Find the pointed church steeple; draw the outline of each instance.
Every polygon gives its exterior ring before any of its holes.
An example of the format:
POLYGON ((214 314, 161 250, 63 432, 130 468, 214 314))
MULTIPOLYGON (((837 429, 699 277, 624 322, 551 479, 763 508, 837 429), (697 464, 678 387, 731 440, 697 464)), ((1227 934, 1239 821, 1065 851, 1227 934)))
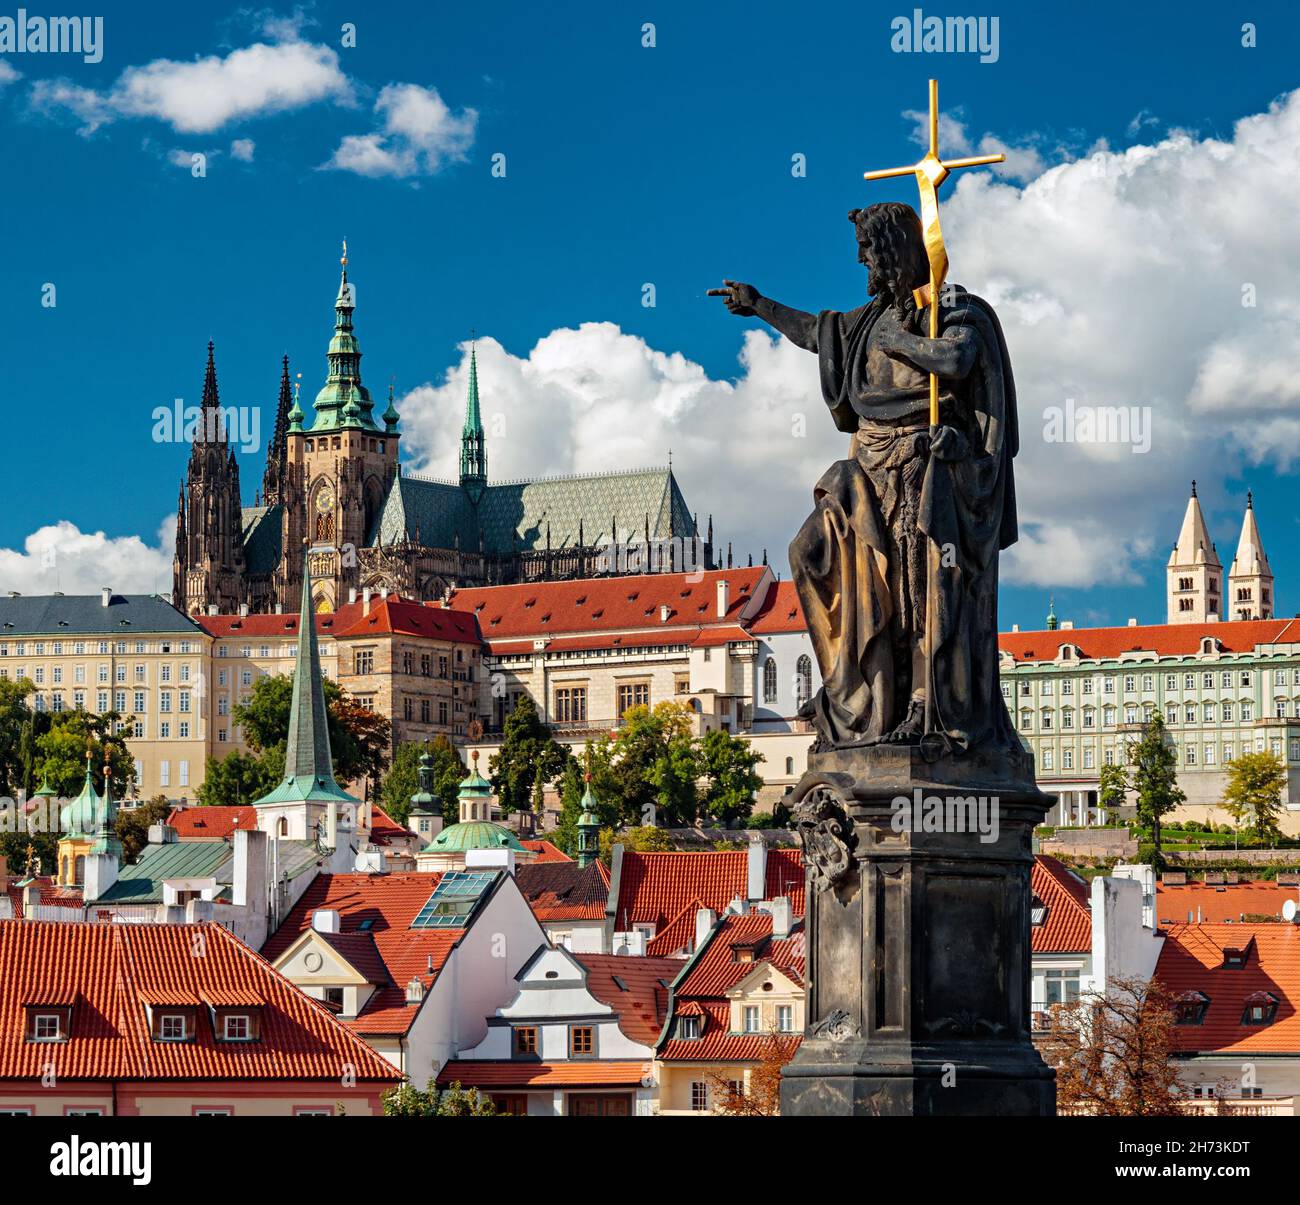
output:
POLYGON ((290 426, 290 412, 294 401, 289 374, 289 357, 285 354, 282 360, 282 370, 273 436, 268 448, 267 463, 263 479, 263 504, 269 507, 283 502, 288 462, 288 434, 290 426))
POLYGON ((357 803, 335 780, 332 764, 326 707, 314 617, 309 547, 304 540, 298 638, 283 779, 275 789, 255 802, 254 806, 294 803, 328 802, 357 803))
POLYGON ((1204 623, 1222 618, 1221 587, 1222 567, 1209 534, 1193 480, 1190 495, 1178 539, 1171 553, 1167 566, 1167 623, 1204 623))
POLYGON ((484 432, 481 419, 475 345, 472 340, 469 384, 464 425, 462 430, 460 464, 460 483, 473 505, 477 505, 485 493, 487 482, 487 464, 484 432))
POLYGON ((1274 613, 1274 579, 1261 539, 1253 506, 1253 493, 1249 490, 1237 551, 1229 572, 1229 612, 1232 618, 1241 620, 1272 618, 1274 613))
POLYGON ((361 381, 360 362, 362 355, 353 328, 353 315, 355 308, 355 287, 349 282, 347 270, 348 258, 346 241, 344 239, 339 288, 335 303, 335 320, 334 333, 327 352, 328 370, 327 382, 318 394, 315 403, 315 419, 310 429, 312 433, 334 432, 347 426, 378 433, 379 429, 372 418, 373 404, 368 391, 361 381))

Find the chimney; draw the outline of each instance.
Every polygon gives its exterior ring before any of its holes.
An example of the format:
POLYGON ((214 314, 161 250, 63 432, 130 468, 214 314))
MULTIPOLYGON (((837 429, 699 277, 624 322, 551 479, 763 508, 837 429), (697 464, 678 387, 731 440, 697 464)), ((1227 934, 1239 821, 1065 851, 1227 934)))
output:
POLYGON ((1018 623, 1013 623, 1011 630, 1012 633, 1019 633, 1020 629, 1018 623))
POLYGON ((312 928, 317 932, 328 934, 337 934, 341 932, 341 915, 338 910, 328 909, 317 909, 312 914, 312 928))
POLYGON ((767 851, 765 843, 761 839, 751 838, 747 851, 747 898, 752 901, 760 901, 766 898, 766 869, 767 851))
POLYGON ((22 892, 23 908, 24 919, 34 919, 35 909, 40 905, 42 888, 38 881, 32 880, 25 885, 22 892))
POLYGON ((283 614, 283 605, 280 601, 275 604, 274 613, 277 614, 283 614))
POLYGON ((668 604, 661 604, 660 611, 660 619, 661 623, 666 623, 670 616, 671 611, 668 604))
POLYGON ((247 617, 249 613, 249 604, 246 602, 240 604, 239 609, 239 613, 241 617, 247 617))
POLYGON ((264 908, 267 897, 266 852, 267 834, 260 830, 238 830, 233 833, 233 865, 232 904, 256 910, 264 908))
POLYGON ((216 616, 218 613, 218 606, 214 603, 209 603, 207 610, 207 614, 210 616, 216 616))
POLYGON ((2 894, 7 890, 9 877, 7 859, 2 855, 0 855, 0 894, 2 894))
POLYGON ((792 910, 789 898, 785 896, 780 896, 771 901, 772 931, 773 940, 781 940, 787 938, 790 934, 792 923, 792 910))
POLYGON ((325 846, 331 850, 336 850, 338 846, 338 803, 332 799, 327 802, 325 817, 326 822, 325 829, 325 846))
POLYGON ((171 826, 162 823, 149 826, 148 831, 148 845, 162 845, 176 843, 178 838, 177 830, 171 826))
POLYGON ((725 578, 718 580, 716 588, 717 608, 717 618, 724 618, 728 612, 729 606, 729 586, 728 582, 725 578))
POLYGON ((357 600, 357 591, 355 587, 349 587, 348 599, 349 604, 354 604, 357 600))
POLYGON ((389 593, 389 589, 387 585, 380 586, 380 593, 381 599, 386 601, 389 593))
POLYGON ((1138 626, 1138 620, 1134 617, 1130 617, 1127 621, 1127 626, 1132 627, 1138 626))
POLYGON ((407 1004, 418 1004, 423 1000, 424 994, 424 987, 422 982, 418 977, 414 977, 408 983, 406 987, 405 998, 407 1004))
POLYGON ((710 908, 699 908, 696 914, 694 949, 698 950, 703 945, 709 934, 717 922, 717 914, 710 908))
POLYGON ((112 592, 110 587, 103 587, 101 590, 101 605, 107 608, 110 604, 112 592))
POLYGON ((363 614, 368 615, 370 610, 371 596, 371 587, 365 586, 362 592, 363 614))

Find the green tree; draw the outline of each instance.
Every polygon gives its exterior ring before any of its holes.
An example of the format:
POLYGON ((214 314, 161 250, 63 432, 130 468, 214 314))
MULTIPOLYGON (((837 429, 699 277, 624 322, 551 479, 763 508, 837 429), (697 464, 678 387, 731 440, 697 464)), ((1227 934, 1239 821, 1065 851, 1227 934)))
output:
POLYGON ((1282 795, 1287 779, 1286 766, 1271 752, 1242 753, 1230 763, 1222 801, 1225 809, 1238 824, 1261 837, 1274 839, 1280 835, 1278 820, 1282 810, 1282 795))
POLYGON ((489 764, 489 773, 503 813, 529 811, 536 781, 546 784, 560 777, 571 755, 566 747, 553 739, 550 728, 541 720, 532 697, 522 693, 505 721, 500 748, 489 764))
POLYGON ((496 1111, 491 1099, 474 1088, 465 1089, 457 1082, 440 1092, 431 1078, 424 1090, 416 1088, 408 1080, 382 1095, 384 1116, 415 1117, 454 1116, 495 1116, 496 1111))
POLYGON ((1125 805, 1130 784, 1124 766, 1116 764, 1108 764, 1101 767, 1098 777, 1098 805, 1110 814, 1116 814, 1118 809, 1125 805))
POLYGON ((1155 709, 1145 724, 1140 739, 1128 745, 1132 788, 1136 794, 1138 824, 1151 827, 1153 837, 1155 866, 1163 865, 1161 845, 1161 820, 1187 798, 1177 783, 1177 752, 1168 736, 1160 711, 1155 709))
POLYGON ((247 754, 234 750, 224 758, 209 757, 206 762, 204 780, 196 793, 197 803, 205 805, 231 805, 252 803, 273 789, 283 774, 283 746, 277 746, 271 750, 256 754, 247 754))
POLYGON ((701 800, 701 811, 709 820, 726 825, 751 816, 756 795, 763 783, 755 767, 764 760, 763 755, 755 751, 749 742, 721 729, 707 732, 700 743, 700 766, 707 781, 701 800))
POLYGON ((163 823, 172 810, 172 806, 165 796, 160 795, 133 808, 118 810, 115 823, 115 833, 122 844, 125 862, 134 863, 139 853, 148 843, 148 831, 150 826, 163 823))
POLYGON ((626 711, 616 732, 599 737, 588 745, 594 794, 602 803, 613 805, 621 823, 632 825, 691 823, 698 802, 694 779, 687 781, 688 765, 693 758, 691 747, 692 712, 687 704, 667 701, 651 707, 638 706, 626 711))
POLYGON ((25 678, 14 680, 0 678, 0 796, 16 797, 21 790, 29 788, 30 748, 33 717, 28 698, 35 688, 33 683, 25 678))
POLYGON ((671 838, 664 828, 653 825, 645 825, 619 831, 611 828, 602 829, 599 834, 599 855, 602 861, 609 865, 612 858, 612 849, 615 844, 622 844, 625 849, 641 852, 670 852, 673 848, 671 838))
POLYGON ((86 753, 90 749, 93 778, 97 790, 102 790, 102 771, 107 756, 110 766, 112 792, 115 799, 123 800, 135 779, 134 761, 128 749, 125 735, 127 723, 116 711, 95 715, 82 711, 51 713, 49 729, 35 739, 36 757, 32 777, 37 781, 47 778, 50 786, 59 796, 75 797, 84 785, 87 763, 86 753))
POLYGON ((10 875, 21 875, 27 866, 28 846, 32 847, 33 856, 40 861, 41 874, 52 875, 57 865, 57 836, 51 833, 31 834, 23 832, 0 832, 0 857, 5 857, 10 875))
MULTIPOLYGON (((389 769, 382 779, 379 792, 385 811, 399 823, 405 825, 409 816, 411 796, 418 790, 419 760, 427 748, 424 742, 404 742, 398 746, 389 769)), ((433 791, 440 803, 445 824, 455 824, 459 818, 458 794, 460 785, 469 773, 456 748, 445 735, 439 735, 426 745, 432 761, 433 791)))
MULTIPOLYGON (((367 775, 375 776, 382 770, 391 738, 390 723, 383 717, 362 707, 347 696, 334 680, 326 678, 323 682, 332 760, 335 776, 343 784, 367 775)), ((264 752, 287 743, 293 686, 292 676, 274 675, 258 679, 248 700, 232 707, 232 721, 242 728, 247 744, 256 752, 264 752)))

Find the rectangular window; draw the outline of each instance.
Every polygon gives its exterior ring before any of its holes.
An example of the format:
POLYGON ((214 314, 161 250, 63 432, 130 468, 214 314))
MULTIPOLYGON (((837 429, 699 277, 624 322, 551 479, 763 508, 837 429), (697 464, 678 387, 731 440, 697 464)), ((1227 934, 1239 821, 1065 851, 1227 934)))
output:
POLYGON ((571 1026, 570 1031, 570 1057, 589 1056, 594 1054, 594 1026, 571 1026))
POLYGON ((373 673, 374 663, 374 654, 372 650, 356 650, 354 654, 354 673, 358 675, 373 673))
POLYGON ((793 1006, 788 1004, 776 1006, 776 1026, 778 1031, 785 1033, 793 1032, 793 1006))
POLYGON ((618 712, 620 717, 633 707, 640 706, 648 706, 650 699, 650 687, 648 683, 619 684, 618 691, 618 712))
POLYGON ((160 1041, 185 1041, 187 1032, 185 1015, 176 1014, 164 1014, 159 1018, 158 1035, 160 1041))
POLYGON ((691 1081, 691 1110, 701 1112, 707 1111, 709 1106, 708 1101, 708 1088, 707 1081, 691 1081))
POLYGON ((758 1006, 752 1005, 746 1005, 743 1009, 743 1031, 747 1033, 754 1033, 758 1032, 760 1025, 760 1011, 758 1006))
POLYGON ((63 1040, 61 1017, 56 1012, 48 1014, 38 1014, 34 1017, 32 1035, 32 1040, 40 1042, 54 1042, 63 1040))
POLYGON ((514 1028, 514 1051, 516 1055, 529 1056, 538 1054, 538 1031, 536 1027, 526 1026, 514 1028))
POLYGON ((563 723, 577 723, 587 721, 587 688, 583 686, 556 687, 555 693, 554 714, 555 721, 563 723))
POLYGON ((160 786, 166 787, 170 785, 170 762, 166 760, 162 760, 159 766, 159 780, 160 786))
POLYGON ((228 1041, 247 1041, 251 1035, 249 1016, 241 1014, 227 1015, 224 1019, 224 1039, 228 1041))

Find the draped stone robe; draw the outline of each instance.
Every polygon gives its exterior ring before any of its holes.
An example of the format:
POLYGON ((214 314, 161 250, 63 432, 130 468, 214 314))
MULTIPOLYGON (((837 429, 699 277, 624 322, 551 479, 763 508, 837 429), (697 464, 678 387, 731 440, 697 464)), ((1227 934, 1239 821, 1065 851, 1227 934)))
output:
POLYGON ((833 464, 814 487, 815 508, 789 547, 790 564, 822 673, 823 686, 812 703, 822 743, 834 746, 879 741, 905 718, 911 696, 927 686, 933 702, 932 723, 959 751, 1020 745, 999 689, 997 638, 998 555, 1018 538, 1012 462, 1018 446, 1015 390, 1003 334, 992 308, 959 288, 952 308, 942 309, 940 335, 957 323, 973 330, 978 350, 973 367, 963 380, 940 380, 941 424, 959 429, 970 446, 966 458, 948 462, 929 455, 928 400, 877 406, 864 401, 871 330, 884 308, 879 299, 848 313, 824 311, 818 316, 818 347, 823 395, 840 430, 854 432, 851 458, 833 464), (928 606, 934 606, 934 643, 927 683, 912 683, 913 646, 924 629, 928 606))

